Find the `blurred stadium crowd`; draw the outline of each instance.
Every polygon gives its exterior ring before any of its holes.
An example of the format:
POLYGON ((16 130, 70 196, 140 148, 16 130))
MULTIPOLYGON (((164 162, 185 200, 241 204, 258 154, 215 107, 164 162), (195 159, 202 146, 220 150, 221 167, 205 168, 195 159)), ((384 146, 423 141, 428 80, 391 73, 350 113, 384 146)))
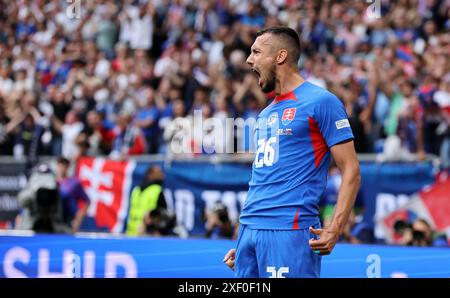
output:
POLYGON ((135 154, 166 153, 171 147, 167 146, 183 127, 175 118, 192 116, 197 109, 206 118, 255 117, 274 95, 262 93, 245 62, 256 32, 263 27, 283 24, 297 29, 301 36, 303 51, 299 66, 302 75, 311 82, 330 89, 344 102, 356 137, 356 145, 358 153, 381 152, 387 149, 400 152, 397 156, 423 159, 426 152, 440 155, 445 165, 449 165, 450 145, 449 121, 450 115, 450 2, 446 0, 427 0, 375 1, 373 12, 365 1, 312 1, 272 0, 256 1, 244 0, 196 1, 188 0, 166 1, 79 1, 80 11, 71 11, 67 1, 16 0, 0 2, 0 92, 1 154, 34 159, 38 155, 64 156, 72 160, 82 155, 110 154, 119 157, 135 154))
MULTIPOLYGON (((275 95, 262 92, 245 61, 258 30, 268 26, 286 25, 296 29, 301 36, 302 48, 299 70, 304 78, 335 93, 344 102, 355 137, 357 153, 384 153, 386 158, 421 160, 429 153, 440 156, 442 168, 450 167, 450 0, 376 0, 371 4, 361 0, 304 0, 216 0, 171 0, 133 1, 79 0, 80 11, 73 11, 69 1, 51 0, 0 0, 0 154, 26 160, 33 165, 40 155, 62 156, 70 162, 82 156, 108 155, 112 158, 123 158, 134 155, 174 152, 173 144, 195 146, 198 139, 186 144, 176 140, 192 123, 194 114, 197 110, 206 119, 255 118, 275 95)), ((208 219, 209 234, 223 214, 223 206, 217 206, 217 213, 208 219)), ((205 134, 221 134, 223 145, 230 141, 230 136, 211 127, 205 134)), ((223 232, 230 237, 234 232, 227 221, 223 232)))

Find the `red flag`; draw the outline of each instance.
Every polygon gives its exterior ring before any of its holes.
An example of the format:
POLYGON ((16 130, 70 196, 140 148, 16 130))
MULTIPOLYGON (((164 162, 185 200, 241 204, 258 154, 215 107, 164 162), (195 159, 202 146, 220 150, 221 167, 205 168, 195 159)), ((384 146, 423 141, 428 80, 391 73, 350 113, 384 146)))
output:
POLYGON ((83 157, 79 159, 77 164, 76 173, 91 201, 87 216, 94 217, 97 227, 102 228, 107 228, 112 232, 122 233, 128 207, 131 183, 131 175, 135 165, 134 161, 117 161, 100 158, 83 157))

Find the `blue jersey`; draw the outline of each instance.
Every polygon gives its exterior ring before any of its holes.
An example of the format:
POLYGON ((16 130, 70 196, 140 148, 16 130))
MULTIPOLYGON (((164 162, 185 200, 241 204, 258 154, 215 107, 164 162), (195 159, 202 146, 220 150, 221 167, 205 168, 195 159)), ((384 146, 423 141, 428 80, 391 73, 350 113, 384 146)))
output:
POLYGON ((344 106, 338 98, 327 90, 308 82, 304 82, 291 92, 278 96, 259 114, 256 124, 254 136, 255 148, 255 157, 252 167, 252 177, 249 183, 249 189, 240 218, 240 223, 251 229, 271 229, 280 230, 303 229, 315 225, 319 222, 318 204, 326 186, 330 157, 329 148, 339 143, 353 138, 352 132, 344 106))

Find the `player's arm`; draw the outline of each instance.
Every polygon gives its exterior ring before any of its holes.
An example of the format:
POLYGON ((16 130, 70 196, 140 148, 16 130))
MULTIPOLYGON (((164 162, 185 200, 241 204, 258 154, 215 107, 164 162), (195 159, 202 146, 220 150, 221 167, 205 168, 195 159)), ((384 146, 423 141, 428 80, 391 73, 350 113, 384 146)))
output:
MULTIPOLYGON (((228 251, 223 260, 223 261, 230 269, 234 271, 235 267, 236 249, 234 248, 228 251)), ((239 228, 238 229, 239 225, 237 223, 234 237, 237 239, 239 228)))
POLYGON ((359 164, 354 147, 354 144, 352 140, 334 145, 330 149, 337 166, 341 172, 342 176, 342 180, 331 224, 323 229, 316 229, 310 228, 311 232, 319 236, 318 240, 310 239, 310 248, 322 255, 330 254, 343 231, 354 204, 356 196, 360 186, 360 175, 359 164))
POLYGON ((330 149, 337 166, 341 172, 342 176, 342 182, 340 187, 337 201, 330 229, 337 230, 341 235, 347 222, 355 201, 360 185, 360 175, 359 164, 354 147, 353 141, 349 141, 334 146, 330 149))
MULTIPOLYGON (((228 251, 223 260, 223 261, 230 269, 234 271, 235 267, 235 265, 236 249, 234 248, 228 251)), ((235 230, 233 238, 236 239, 238 238, 239 224, 239 223, 235 226, 235 230)))

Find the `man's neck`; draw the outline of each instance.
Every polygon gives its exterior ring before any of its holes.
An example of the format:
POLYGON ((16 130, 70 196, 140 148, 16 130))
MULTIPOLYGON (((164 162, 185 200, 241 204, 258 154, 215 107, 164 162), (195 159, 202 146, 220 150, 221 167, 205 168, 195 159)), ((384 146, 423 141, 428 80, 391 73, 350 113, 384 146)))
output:
POLYGON ((275 92, 276 96, 287 93, 293 90, 303 83, 305 81, 300 75, 297 71, 288 71, 282 70, 284 71, 280 71, 277 75, 277 79, 275 87, 275 92))

